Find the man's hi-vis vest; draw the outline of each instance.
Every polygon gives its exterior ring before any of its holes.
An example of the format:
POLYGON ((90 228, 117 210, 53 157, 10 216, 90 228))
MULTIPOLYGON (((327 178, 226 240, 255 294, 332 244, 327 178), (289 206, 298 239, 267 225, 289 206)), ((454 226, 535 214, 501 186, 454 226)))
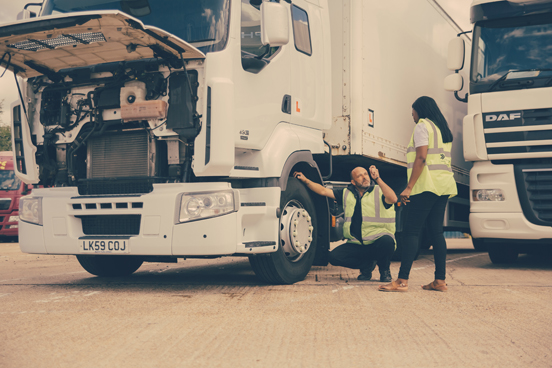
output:
MULTIPOLYGON (((431 192, 437 195, 448 195, 453 198, 457 193, 457 189, 453 174, 451 167, 451 154, 452 142, 447 143, 443 143, 441 133, 438 127, 428 119, 419 119, 418 124, 425 124, 429 135, 426 163, 420 176, 412 189, 411 195, 419 194, 423 192, 431 192)), ((413 167, 416 156, 416 149, 414 145, 414 132, 407 149, 407 176, 409 181, 412 174, 413 167)))
POLYGON ((385 208, 381 194, 380 187, 376 185, 371 193, 367 193, 361 198, 362 212, 362 224, 361 229, 362 239, 362 243, 351 234, 351 225, 357 199, 353 193, 348 189, 343 190, 343 201, 344 217, 343 234, 349 243, 362 244, 370 244, 379 238, 384 235, 388 235, 395 239, 395 210, 393 205, 388 209, 385 208))

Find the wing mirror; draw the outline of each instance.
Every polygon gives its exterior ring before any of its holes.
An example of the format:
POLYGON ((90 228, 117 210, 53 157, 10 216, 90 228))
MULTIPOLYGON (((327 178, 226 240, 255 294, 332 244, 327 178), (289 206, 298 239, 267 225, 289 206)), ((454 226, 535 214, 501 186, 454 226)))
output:
POLYGON ((450 70, 455 71, 455 73, 447 76, 444 81, 444 86, 445 90, 454 92, 456 98, 462 102, 467 102, 467 93, 464 98, 458 97, 458 91, 462 90, 464 83, 463 77, 457 72, 464 67, 465 49, 465 43, 463 37, 462 39, 459 34, 458 37, 450 41, 448 46, 447 67, 450 70))
POLYGON ((463 87, 463 77, 459 74, 455 73, 447 76, 444 81, 444 89, 448 91, 456 92, 461 90, 463 87))
POLYGON ((37 17, 37 13, 29 10, 26 8, 33 6, 37 7, 35 6, 41 7, 43 3, 29 3, 25 5, 23 10, 19 13, 18 13, 16 18, 17 20, 28 19, 37 17))
POLYGON ((461 70, 464 65, 465 43, 461 37, 456 37, 458 38, 452 39, 449 43, 448 47, 447 68, 453 71, 461 70))
POLYGON ((289 18, 288 9, 283 3, 263 2, 261 5, 261 41, 263 45, 270 45, 270 47, 276 47, 286 45, 289 41, 289 18))

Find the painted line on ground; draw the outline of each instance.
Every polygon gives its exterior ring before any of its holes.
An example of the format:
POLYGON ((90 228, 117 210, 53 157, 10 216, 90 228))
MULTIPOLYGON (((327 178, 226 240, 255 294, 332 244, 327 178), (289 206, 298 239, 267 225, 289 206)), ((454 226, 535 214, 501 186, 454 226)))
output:
POLYGON ((356 287, 358 287, 358 285, 351 285, 347 286, 344 286, 337 289, 333 289, 332 291, 333 293, 343 290, 348 290, 352 289, 356 287))
MULTIPOLYGON (((481 256, 486 255, 488 255, 484 253, 482 254, 478 254, 469 256, 461 257, 445 261, 447 262, 445 263, 450 263, 455 262, 460 260, 472 258, 481 256)), ((422 270, 434 266, 434 265, 433 261, 431 264, 426 266, 420 267, 412 268, 412 270, 422 270)))

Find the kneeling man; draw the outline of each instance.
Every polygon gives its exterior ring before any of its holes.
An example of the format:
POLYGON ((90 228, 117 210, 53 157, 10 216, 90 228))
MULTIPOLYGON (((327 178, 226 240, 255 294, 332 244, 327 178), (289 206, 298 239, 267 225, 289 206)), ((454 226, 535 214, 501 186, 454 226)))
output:
POLYGON ((359 280, 370 280, 376 263, 379 269, 381 282, 391 282, 390 262, 395 248, 395 214, 394 205, 397 201, 397 197, 393 190, 380 178, 378 169, 373 165, 369 168, 370 174, 362 167, 357 167, 351 171, 351 183, 347 188, 331 190, 306 178, 301 172, 295 172, 294 176, 305 184, 311 190, 318 194, 334 199, 343 207, 345 220, 343 229, 343 233, 347 241, 330 252, 329 260, 332 265, 345 267, 360 270, 359 280))

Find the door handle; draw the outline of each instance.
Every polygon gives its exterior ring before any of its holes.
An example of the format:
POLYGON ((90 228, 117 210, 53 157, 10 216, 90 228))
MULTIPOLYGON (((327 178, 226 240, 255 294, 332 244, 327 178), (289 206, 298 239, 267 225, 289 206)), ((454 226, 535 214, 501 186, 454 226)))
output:
POLYGON ((284 95, 282 103, 282 112, 289 114, 291 114, 291 96, 286 94, 287 95, 284 95))

